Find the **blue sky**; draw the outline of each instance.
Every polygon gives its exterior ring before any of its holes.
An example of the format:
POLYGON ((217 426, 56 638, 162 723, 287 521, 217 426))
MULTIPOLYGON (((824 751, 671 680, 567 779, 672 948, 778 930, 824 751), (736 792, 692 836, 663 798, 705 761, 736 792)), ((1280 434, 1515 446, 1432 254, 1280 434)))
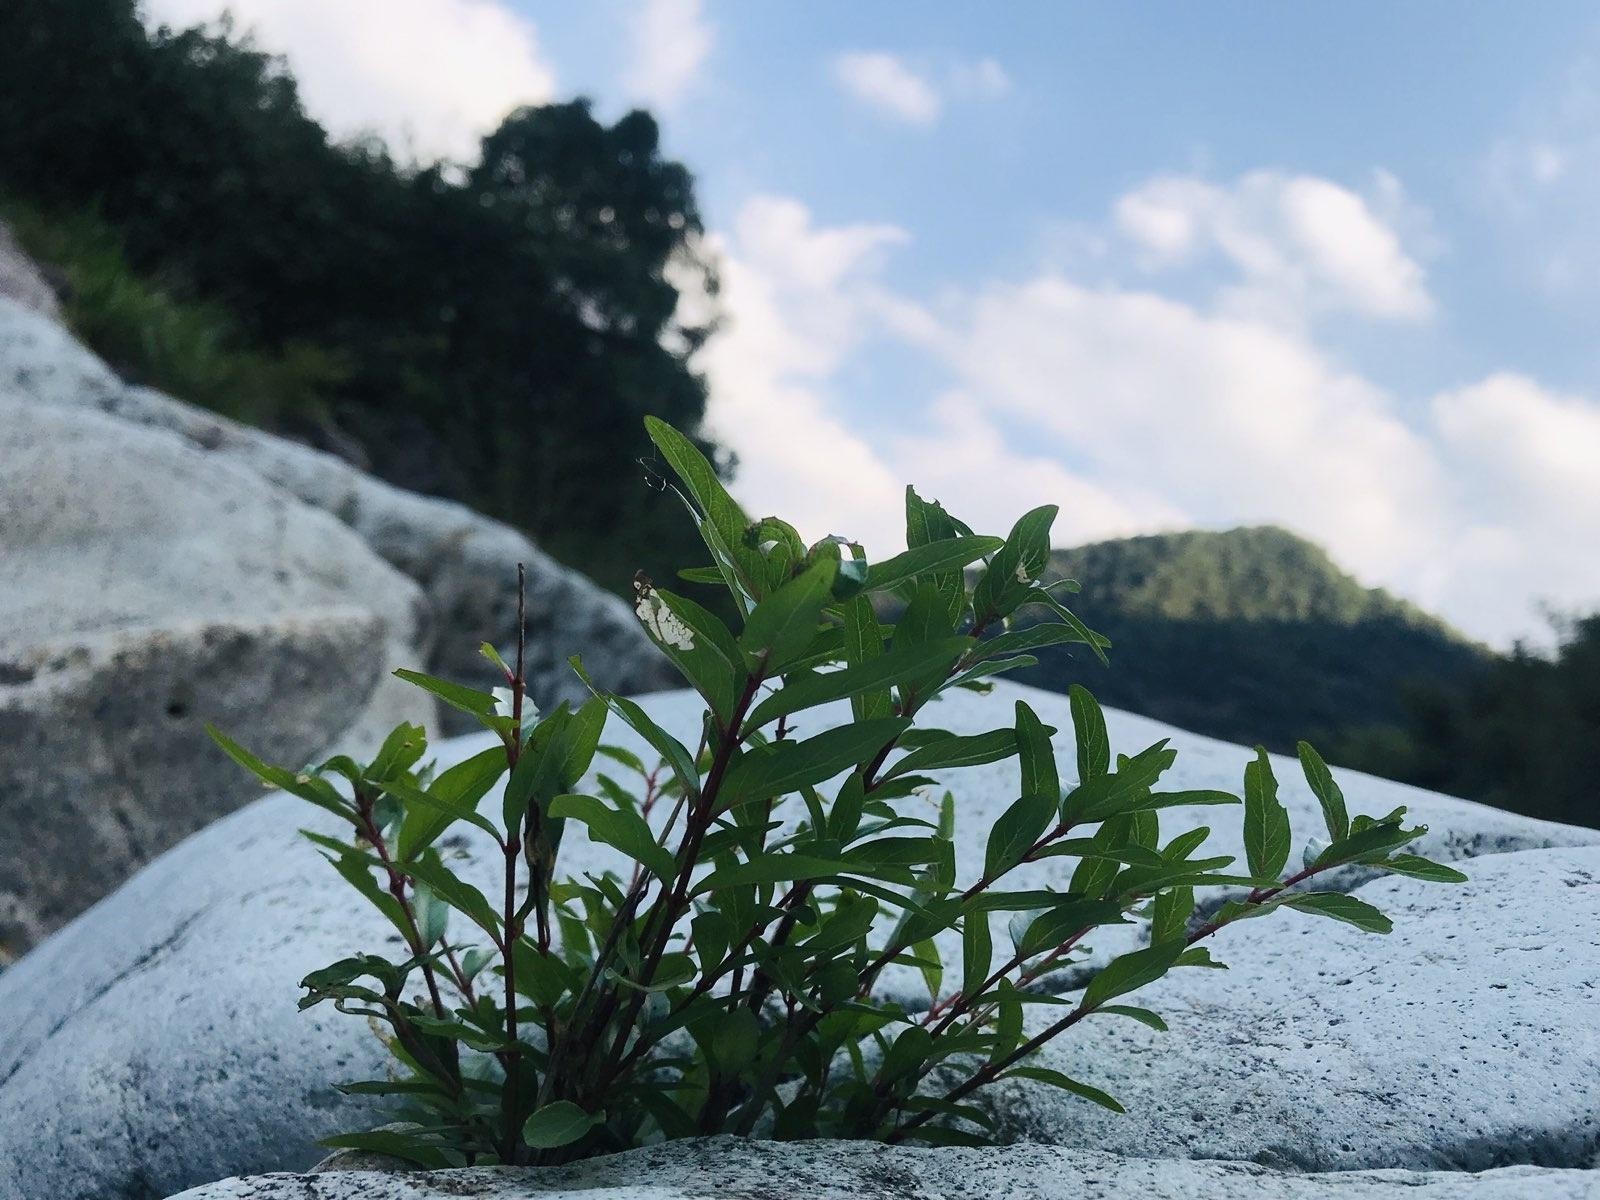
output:
MULTIPOLYGON (((637 0, 561 5, 515 0, 233 0, 237 16, 294 64, 310 109, 338 133, 376 127, 423 153, 469 154, 475 134, 513 102, 587 94, 606 117, 643 102, 659 114, 668 151, 696 171, 712 249, 724 263, 727 326, 700 363, 712 383, 711 424, 743 461, 736 489, 751 509, 792 517, 807 534, 846 533, 894 550, 899 485, 910 479, 977 523, 995 527, 1033 503, 1060 502, 1059 543, 1158 529, 1278 521, 1320 540, 1365 581, 1391 587, 1497 643, 1541 629, 1538 605, 1600 605, 1600 140, 1600 15, 1589 5, 1338 4, 796 4, 637 0)), ((146 0, 152 16, 186 22, 216 15, 220 0, 146 0)))

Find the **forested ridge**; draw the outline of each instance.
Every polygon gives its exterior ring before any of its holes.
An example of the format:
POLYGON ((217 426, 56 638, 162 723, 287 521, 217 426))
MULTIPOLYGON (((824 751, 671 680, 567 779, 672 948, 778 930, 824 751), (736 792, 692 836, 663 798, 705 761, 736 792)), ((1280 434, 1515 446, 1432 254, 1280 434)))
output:
POLYGON ((462 500, 528 531, 547 548, 618 588, 638 565, 664 570, 687 550, 694 531, 645 484, 643 414, 696 430, 704 413, 705 387, 688 362, 709 329, 680 325, 668 263, 715 286, 714 268, 698 249, 702 225, 689 170, 661 155, 656 120, 641 110, 604 125, 583 100, 513 111, 485 139, 473 163, 400 163, 380 143, 336 144, 303 109, 291 74, 228 27, 148 31, 131 0, 10 0, 0 7, 0 213, 9 208, 25 242, 69 279, 68 319, 123 372, 154 386, 192 384, 184 397, 370 460, 374 471, 406 486, 462 500))
POLYGON ((1051 571, 1080 583, 1074 609, 1112 641, 1109 670, 1080 648, 1039 651, 1040 664, 1014 677, 1053 690, 1081 681, 1105 702, 1224 739, 1291 752, 1297 739, 1312 739, 1337 763, 1532 815, 1600 826, 1600 615, 1559 623, 1556 649, 1542 652, 1522 645, 1506 656, 1472 641, 1445 622, 1378 588, 1367 588, 1340 568, 1320 547, 1279 527, 1256 527, 1220 532, 1194 531, 1111 540, 1054 552, 1051 571))

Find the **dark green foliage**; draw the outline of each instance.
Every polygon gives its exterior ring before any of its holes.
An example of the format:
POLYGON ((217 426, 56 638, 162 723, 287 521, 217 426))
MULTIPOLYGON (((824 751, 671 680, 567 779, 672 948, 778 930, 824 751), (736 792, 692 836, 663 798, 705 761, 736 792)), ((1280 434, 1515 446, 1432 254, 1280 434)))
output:
MULTIPOLYGON (((396 927, 408 950, 402 962, 360 953, 306 977, 304 1008, 326 1003, 385 1025, 399 1078, 354 1084, 351 1091, 394 1096, 406 1125, 329 1141, 397 1153, 426 1165, 554 1161, 699 1133, 980 1143, 993 1132, 990 1116, 967 1098, 991 1082, 1021 1076, 1120 1111, 1114 1097, 1028 1059, 1088 1015, 1120 1015, 1162 1030, 1159 1015, 1117 1001, 1179 966, 1214 966, 1201 942, 1229 924, 1286 906, 1381 933, 1389 921, 1364 901, 1298 886, 1351 862, 1444 882, 1460 873, 1398 852, 1424 830, 1403 826, 1404 811, 1348 819, 1330 773, 1308 746, 1301 761, 1327 813, 1327 845, 1287 875, 1291 835, 1267 755, 1252 761, 1244 779, 1245 875, 1228 856, 1197 857, 1208 829, 1161 830, 1162 812, 1182 804, 1238 805, 1230 793, 1159 790, 1176 754, 1162 742, 1128 755, 1114 750, 1096 700, 1080 686, 1044 715, 1019 701, 991 732, 964 736, 936 728, 939 694, 959 686, 984 691, 1011 660, 985 658, 987 632, 1006 638, 1021 607, 1038 603, 1053 507, 1024 515, 1007 538, 985 538, 908 489, 906 555, 871 564, 861 546, 831 538, 807 547, 783 521, 747 519, 688 438, 652 419, 647 430, 668 463, 712 563, 686 574, 722 583, 734 623, 640 578, 635 611, 706 704, 698 746, 691 751, 627 698, 605 695, 537 717, 523 710, 520 646, 504 698, 401 672, 494 733, 500 745, 435 775, 418 728, 402 725, 366 767, 342 758, 296 773, 267 766, 218 733, 218 743, 248 771, 348 821, 348 840, 308 835, 354 889, 396 927), (954 840, 961 767, 1016 758, 1017 798, 988 831, 981 876, 958 880, 954 840), (1084 960, 1085 937, 1148 913, 1151 944, 1104 964, 1076 997, 1036 990, 1043 975, 1084 960), (469 822, 499 847, 505 880, 492 899, 455 873, 435 845, 455 822, 469 822), (575 822, 632 861, 623 874, 562 875, 559 849, 575 822), (1077 858, 1067 888, 1008 888, 1015 867, 1050 857, 1077 858), (920 971, 929 1001, 909 1008, 874 987, 891 963, 920 971), (798 738, 789 718, 848 696, 855 721, 798 738), (639 733, 661 761, 600 744, 607 711, 639 733), (1223 885, 1243 893, 1194 926, 1195 889, 1223 885), (1048 720, 1073 724, 1077 765, 1057 763, 1048 720), (944 794, 937 821, 900 802, 914 792, 944 794), (1025 1038, 1023 1012, 1042 1004, 1054 1022, 1025 1038), (959 933, 961 962, 944 962, 938 934, 959 933), (491 818, 476 808, 504 778, 504 797, 491 818), (900 619, 880 626, 873 602, 894 600, 900 619)), ((1107 647, 1065 609, 1050 607, 1059 639, 1107 647)))
POLYGON ((1263 526, 1219 533, 1194 531, 1096 543, 1052 554, 1051 572, 1074 578, 1096 600, 1097 626, 1119 649, 1116 671, 1098 671, 1071 647, 1038 650, 1039 666, 1018 673, 1019 681, 1062 691, 1071 680, 1088 678, 1104 702, 1226 740, 1263 743, 1276 752, 1293 752, 1296 738, 1311 735, 1338 748, 1337 761, 1350 762, 1342 747, 1349 730, 1399 730, 1405 722, 1404 688, 1413 680, 1452 686, 1488 662, 1492 655, 1443 623, 1379 589, 1367 589, 1338 568, 1319 547, 1281 529, 1263 526))
POLYGON ((179 297, 154 278, 134 270, 128 262, 118 232, 94 213, 47 214, 36 206, 14 201, 0 204, 0 216, 32 258, 51 265, 62 283, 63 314, 67 324, 126 380, 166 392, 240 420, 271 427, 311 428, 329 421, 328 401, 349 375, 337 356, 304 342, 273 353, 252 348, 230 312, 218 304, 179 297))
POLYGON ((1600 828, 1600 617, 1600 613, 1558 623, 1558 643, 1553 655, 1523 647, 1486 665, 1456 687, 1418 684, 1407 691, 1407 722, 1399 735, 1354 732, 1338 747, 1342 760, 1363 769, 1376 770, 1418 785, 1477 800, 1532 816, 1600 828))
POLYGON ((377 145, 336 146, 305 113, 284 66, 222 29, 145 32, 130 0, 9 0, 0 7, 0 191, 61 225, 93 217, 111 230, 129 278, 202 326, 179 330, 144 303, 109 324, 86 319, 83 335, 140 379, 193 390, 186 397, 315 437, 330 419, 364 446, 377 472, 406 486, 458 498, 529 531, 557 556, 583 555, 585 568, 618 589, 640 563, 662 572, 688 552, 692 532, 663 521, 637 461, 651 452, 638 421, 649 413, 693 429, 704 411, 704 386, 686 362, 708 330, 678 325, 669 261, 714 278, 696 250, 701 224, 688 171, 661 156, 655 120, 639 111, 603 126, 583 101, 515 111, 486 139, 478 164, 402 166, 377 145), (253 384, 200 354, 207 335, 250 364, 300 366, 283 384, 294 392, 276 405, 221 395, 253 384), (130 327, 164 329, 190 371, 172 371, 125 333, 130 327))

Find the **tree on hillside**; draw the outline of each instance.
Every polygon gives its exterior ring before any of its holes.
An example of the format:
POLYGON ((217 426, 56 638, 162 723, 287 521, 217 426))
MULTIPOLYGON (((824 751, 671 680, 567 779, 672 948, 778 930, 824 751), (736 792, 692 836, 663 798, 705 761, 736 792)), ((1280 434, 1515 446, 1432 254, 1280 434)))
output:
POLYGON ((1408 700, 1410 744, 1401 761, 1400 777, 1416 784, 1538 817, 1600 828, 1600 611, 1584 617, 1556 622, 1559 640, 1553 655, 1519 646, 1511 656, 1497 660, 1461 688, 1422 687, 1413 690, 1408 700))
POLYGON ((715 289, 689 171, 661 155, 655 120, 637 111, 607 127, 581 101, 513 112, 486 139, 477 165, 401 165, 378 144, 337 145, 304 111, 291 73, 224 24, 204 29, 146 31, 131 0, 9 0, 0 6, 0 192, 65 214, 91 208, 117 229, 129 264, 176 292, 226 308, 251 349, 286 355, 309 349, 340 368, 323 410, 360 439, 376 470, 400 484, 462 499, 528 530, 547 547, 619 587, 638 565, 663 570, 684 551, 681 523, 646 485, 640 417, 648 412, 692 430, 702 419, 706 390, 688 360, 709 330, 678 326, 674 267, 698 273, 715 289))

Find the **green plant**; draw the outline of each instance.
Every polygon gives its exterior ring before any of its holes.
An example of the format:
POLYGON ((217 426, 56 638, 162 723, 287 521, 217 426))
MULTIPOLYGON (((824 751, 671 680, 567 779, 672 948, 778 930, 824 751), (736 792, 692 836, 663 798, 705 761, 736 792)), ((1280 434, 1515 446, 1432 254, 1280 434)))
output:
POLYGON ((55 268, 64 280, 64 318, 73 331, 124 377, 241 420, 271 426, 295 419, 321 421, 327 418, 328 398, 349 373, 337 355, 304 342, 293 342, 277 353, 250 346, 229 313, 220 305, 184 297, 130 266, 118 231, 92 211, 47 214, 42 208, 13 199, 0 198, 0 214, 32 256, 55 268))
POLYGON ((1187 827, 1163 842, 1160 811, 1181 805, 1239 803, 1229 793, 1158 790, 1175 754, 1164 742, 1114 758, 1096 701, 1080 687, 1066 701, 1076 734, 1076 784, 1063 788, 1047 725, 1020 701, 1009 726, 967 737, 915 724, 947 688, 981 688, 1046 644, 1078 643, 1103 656, 1105 643, 1035 582, 1047 563, 1053 507, 1028 512, 1006 538, 984 537, 907 490, 907 551, 876 564, 841 538, 806 546, 785 522, 747 520, 687 438, 657 421, 648 432, 676 474, 713 564, 681 573, 690 582, 725 586, 741 622, 737 633, 697 602, 640 580, 636 608, 645 627, 706 704, 698 749, 677 741, 630 699, 606 694, 537 718, 525 708, 520 670, 484 647, 508 679, 503 699, 407 671, 398 672, 493 731, 499 744, 441 772, 423 767, 423 731, 402 725, 368 765, 340 757, 298 774, 267 766, 218 733, 220 745, 251 772, 349 821, 351 842, 308 833, 338 871, 395 925, 411 950, 403 962, 362 953, 307 976, 302 1007, 326 1002, 383 1023, 402 1076, 345 1089, 403 1097, 411 1125, 331 1139, 329 1145, 389 1150, 426 1165, 554 1161, 697 1132, 978 1142, 993 1126, 970 1096, 993 1081, 1021 1075, 1115 1108, 1101 1091, 1028 1061, 1032 1051, 1091 1015, 1117 1015, 1161 1027, 1160 1017, 1121 999, 1174 967, 1214 965, 1203 942, 1227 926, 1286 905, 1382 933, 1390 922, 1360 898, 1295 886, 1351 862, 1444 882, 1462 875, 1399 850, 1423 832, 1391 815, 1349 818, 1338 786, 1310 746, 1300 748, 1305 773, 1325 812, 1328 842, 1289 874, 1290 824, 1264 751, 1245 770, 1243 808, 1247 869, 1225 856, 1197 856, 1210 831, 1187 827), (1012 758, 1020 764, 1018 798, 991 827, 981 874, 959 883, 952 832, 959 803, 947 791, 935 823, 909 815, 906 797, 935 787, 934 773, 1012 758), (1147 915, 1151 944, 1108 962, 1072 1000, 1029 989, 1045 972, 1070 962, 1094 929, 1147 915), (503 886, 495 902, 452 869, 436 845, 454 823, 473 825, 503 857, 503 886), (632 861, 631 874, 560 878, 559 850, 573 821, 632 861), (874 988, 895 962, 921 969, 931 1001, 915 1012, 874 988), (1066 890, 1003 887, 1018 865, 1058 857, 1075 861, 1066 890), (849 698, 853 723, 799 739, 789 725, 808 708, 849 698), (659 765, 600 742, 610 713, 659 754, 659 765), (1033 1037, 1023 1035, 1025 1006, 1054 1004, 1061 1015, 1033 1037), (597 754, 642 781, 630 790, 602 771, 579 793, 597 754), (1221 885, 1238 894, 1201 920, 1195 889, 1221 885), (881 627, 871 598, 888 592, 905 605, 897 623, 881 627), (962 954, 947 976, 935 936, 959 930, 962 954), (1051 621, 1012 629, 1012 616, 1036 605, 1051 621), (504 799, 488 817, 477 808, 504 776, 504 799), (1014 945, 998 948, 990 921, 1010 921, 1014 945))

